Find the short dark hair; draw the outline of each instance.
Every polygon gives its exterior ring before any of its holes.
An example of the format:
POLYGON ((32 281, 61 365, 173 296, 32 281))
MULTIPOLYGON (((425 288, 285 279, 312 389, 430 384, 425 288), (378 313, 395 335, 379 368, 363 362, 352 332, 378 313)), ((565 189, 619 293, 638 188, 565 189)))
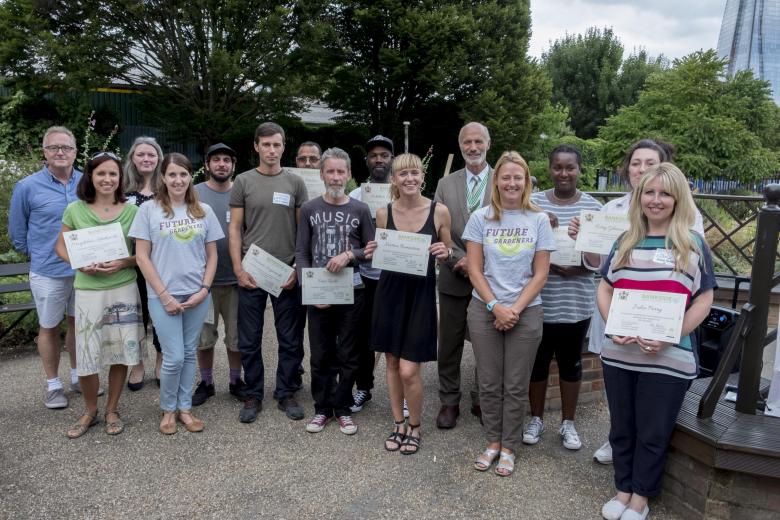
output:
POLYGON ((673 152, 674 147, 669 143, 662 141, 658 142, 652 139, 643 139, 636 142, 627 150, 622 163, 619 169, 620 176, 625 180, 628 176, 628 167, 634 152, 640 149, 648 149, 656 151, 659 155, 659 159, 661 163, 672 161, 671 153, 673 152))
POLYGON ((317 148, 318 152, 321 156, 322 150, 319 144, 313 141, 304 141, 298 146, 298 150, 300 150, 300 148, 305 146, 317 148))
POLYGON ((77 186, 77 197, 82 200, 88 203, 94 203, 96 196, 96 192, 92 178, 93 170, 105 162, 112 161, 116 163, 119 170, 119 183, 114 195, 114 203, 122 203, 126 201, 123 189, 123 179, 124 175, 121 162, 116 156, 111 153, 105 152, 94 155, 86 164, 85 171, 80 180, 77 186))
POLYGON ((270 137, 279 133, 284 141, 285 138, 285 133, 282 127, 276 123, 272 122, 264 122, 257 127, 255 133, 254 141, 258 142, 261 137, 270 137))
POLYGON ((554 158, 556 154, 563 153, 570 153, 576 156, 577 165, 581 168, 582 167, 581 160, 581 154, 580 150, 576 147, 571 145, 565 144, 560 144, 553 149, 550 153, 548 159, 548 164, 552 164, 554 158))

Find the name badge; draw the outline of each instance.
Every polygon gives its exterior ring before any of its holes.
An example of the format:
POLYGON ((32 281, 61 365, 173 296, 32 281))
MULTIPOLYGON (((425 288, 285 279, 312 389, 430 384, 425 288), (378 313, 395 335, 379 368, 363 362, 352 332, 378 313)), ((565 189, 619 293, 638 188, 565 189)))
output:
POLYGON ((227 210, 226 213, 226 223, 230 223, 231 221, 231 214, 230 210, 227 210))
POLYGON ((290 194, 274 192, 273 197, 273 204, 277 204, 285 206, 290 206, 291 197, 290 194))
POLYGON ((670 249, 656 249, 653 259, 653 262, 668 265, 675 265, 675 259, 670 249))
POLYGON ((362 284, 362 279, 360 273, 357 271, 353 273, 353 286, 358 286, 362 284))

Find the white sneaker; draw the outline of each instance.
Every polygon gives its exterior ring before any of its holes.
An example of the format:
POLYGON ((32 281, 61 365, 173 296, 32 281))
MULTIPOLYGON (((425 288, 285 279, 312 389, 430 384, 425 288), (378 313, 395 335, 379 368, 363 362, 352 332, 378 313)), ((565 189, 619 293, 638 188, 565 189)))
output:
POLYGON ((409 416, 409 411, 406 399, 404 399, 403 404, 403 414, 404 418, 408 418, 409 416))
POLYGON ((544 429, 543 419, 534 415, 523 433, 522 441, 524 444, 533 445, 539 441, 544 429))
POLYGON ((559 433, 563 440, 563 446, 568 449, 573 450, 579 450, 582 445, 575 427, 574 421, 568 420, 564 420, 560 426, 559 433))
POLYGON ((594 461, 604 465, 612 464, 612 449, 609 440, 598 449, 594 452, 593 457, 594 461))

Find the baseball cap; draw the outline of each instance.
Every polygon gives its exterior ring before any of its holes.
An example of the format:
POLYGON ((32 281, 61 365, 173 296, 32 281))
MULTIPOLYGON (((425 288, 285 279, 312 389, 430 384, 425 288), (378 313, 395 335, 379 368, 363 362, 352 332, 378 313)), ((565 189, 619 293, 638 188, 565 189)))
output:
POLYGON ((367 141, 366 146, 366 151, 370 150, 376 146, 380 146, 390 150, 390 152, 394 154, 394 148, 392 140, 384 136, 380 135, 376 135, 367 141))
POLYGON ((206 161, 213 155, 217 153, 224 153, 230 156, 235 159, 236 157, 236 152, 230 147, 223 143, 218 143, 209 147, 206 151, 206 161))

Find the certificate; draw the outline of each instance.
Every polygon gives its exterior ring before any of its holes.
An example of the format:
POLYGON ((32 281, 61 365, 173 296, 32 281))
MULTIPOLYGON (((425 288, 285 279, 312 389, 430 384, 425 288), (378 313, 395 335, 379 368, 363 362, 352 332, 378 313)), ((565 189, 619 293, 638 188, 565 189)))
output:
POLYGON ((361 185, 361 200, 368 205, 371 212, 372 217, 376 219, 376 209, 386 207, 389 202, 391 202, 390 193, 390 183, 365 183, 361 185))
POLYGON ((580 266, 582 262, 581 253, 575 249, 575 241, 570 238, 568 234, 568 226, 560 226, 552 230, 556 241, 556 250, 551 252, 550 263, 563 267, 570 266, 580 266))
POLYGON ((272 295, 277 296, 281 293, 281 286, 286 284, 294 270, 292 267, 279 260, 253 243, 248 250, 242 262, 242 268, 252 276, 259 287, 272 295))
POLYGON ((348 304, 354 304, 353 268, 347 267, 336 273, 332 273, 323 268, 302 268, 302 301, 303 305, 348 304))
POLYGON ((64 240, 72 269, 77 269, 93 264, 126 258, 130 256, 128 250, 126 240, 119 222, 115 223, 70 231, 63 233, 64 240))
POLYGON ((308 201, 322 195, 326 192, 324 181, 320 178, 320 170, 316 169, 302 168, 285 168, 285 169, 302 178, 306 186, 308 194, 308 201))
POLYGON ((619 236, 629 228, 629 223, 627 215, 609 213, 583 210, 580 216, 580 227, 576 242, 575 249, 578 251, 596 253, 603 255, 608 255, 614 243, 619 236))
POLYGON ((377 247, 373 254, 372 267, 383 270, 398 272, 422 276, 426 276, 429 257, 429 248, 431 244, 431 235, 384 229, 376 229, 376 237, 377 247))
POLYGON ((644 339, 655 340, 679 344, 685 308, 687 298, 685 294, 615 288, 613 292, 613 296, 604 333, 620 336, 640 337, 644 339))

